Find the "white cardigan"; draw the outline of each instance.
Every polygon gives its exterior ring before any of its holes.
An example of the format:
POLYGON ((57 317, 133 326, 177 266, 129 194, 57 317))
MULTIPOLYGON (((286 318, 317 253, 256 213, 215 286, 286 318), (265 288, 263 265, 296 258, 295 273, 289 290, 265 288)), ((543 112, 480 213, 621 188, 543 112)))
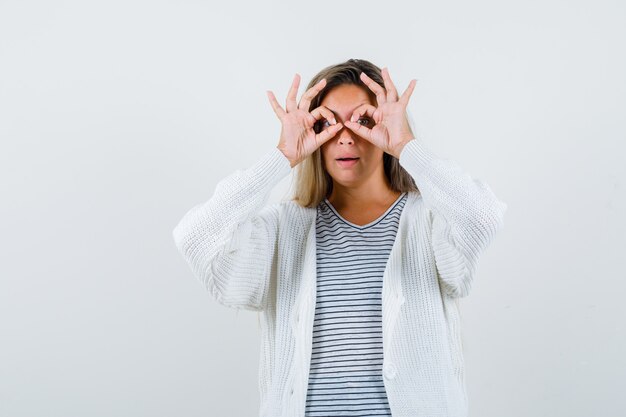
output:
MULTIPOLYGON (((466 417, 468 413, 459 313, 456 298, 469 295, 479 256, 491 242, 502 224, 507 204, 497 198, 486 183, 472 178, 452 160, 439 158, 419 139, 412 139, 402 150, 399 161, 414 179, 420 191, 410 192, 401 216, 397 235, 383 277, 382 301, 383 329, 383 377, 393 417, 466 417)), ((190 209, 172 231, 176 245, 195 275, 218 302, 226 306, 261 312, 261 346, 259 375, 260 417, 304 417, 312 343, 312 331, 316 294, 316 253, 315 224, 316 208, 305 208, 290 200, 267 205, 271 189, 291 171, 290 162, 275 146, 248 169, 236 171, 220 181, 210 199, 190 209)))

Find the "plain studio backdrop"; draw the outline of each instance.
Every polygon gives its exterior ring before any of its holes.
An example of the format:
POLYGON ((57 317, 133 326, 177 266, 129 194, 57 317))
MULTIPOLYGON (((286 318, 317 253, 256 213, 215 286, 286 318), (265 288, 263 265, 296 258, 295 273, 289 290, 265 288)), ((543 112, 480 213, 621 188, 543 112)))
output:
MULTIPOLYGON (((474 177, 484 180, 508 206, 503 228, 481 258, 471 295, 461 300, 470 417, 612 417, 626 414, 626 325, 625 224, 626 7, 622 1, 416 2, 229 2, 219 7, 207 1, 0 1, 0 233, 0 417, 139 416, 254 416, 258 411, 259 330, 257 313, 224 308, 209 296, 175 247, 171 231, 189 208, 210 198, 218 181, 238 169, 246 169, 278 142, 280 126, 265 93, 272 89, 282 106, 295 72, 303 76, 298 99, 312 76, 323 67, 355 57, 388 68, 400 94, 414 77, 418 81, 408 106, 419 136, 440 156, 453 159, 474 177)), ((274 189, 270 203, 287 197, 291 174, 274 189)))

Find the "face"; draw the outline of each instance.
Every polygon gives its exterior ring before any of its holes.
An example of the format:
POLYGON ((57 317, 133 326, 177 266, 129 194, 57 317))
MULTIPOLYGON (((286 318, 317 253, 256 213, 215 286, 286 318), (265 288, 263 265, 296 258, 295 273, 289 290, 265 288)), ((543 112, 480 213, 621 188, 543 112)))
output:
MULTIPOLYGON (((353 187, 360 186, 368 181, 376 181, 384 175, 383 160, 384 151, 365 139, 360 137, 344 125, 341 130, 332 138, 325 142, 321 147, 322 160, 327 171, 335 182, 347 187, 353 187), (340 162, 336 159, 344 156, 355 156, 359 158, 355 161, 340 162)), ((349 83, 335 87, 329 91, 320 104, 325 106, 334 113, 336 121, 343 123, 351 118, 354 110, 362 104, 368 103, 374 105, 369 96, 363 88, 349 83)), ((363 114, 357 122, 371 129, 375 123, 369 116, 363 114)), ((322 118, 321 123, 322 131, 330 126, 330 122, 322 118)))

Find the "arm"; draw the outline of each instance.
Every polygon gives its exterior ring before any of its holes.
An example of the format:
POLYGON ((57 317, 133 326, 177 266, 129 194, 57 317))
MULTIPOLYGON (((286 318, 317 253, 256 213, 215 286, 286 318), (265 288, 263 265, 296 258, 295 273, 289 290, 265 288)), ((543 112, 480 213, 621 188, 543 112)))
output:
POLYGON ((421 193, 425 204, 432 212, 432 244, 442 290, 452 297, 466 297, 470 292, 480 253, 486 249, 503 223, 503 217, 508 205, 497 198, 487 184, 477 179, 472 179, 455 161, 440 158, 424 145, 422 139, 413 139, 405 144, 400 154, 400 163, 413 177, 421 193))
POLYGON ((278 233, 279 204, 265 205, 274 186, 291 171, 290 162, 278 148, 272 148, 250 168, 236 171, 219 182, 212 197, 206 202, 196 205, 186 213, 173 230, 174 241, 179 251, 190 266, 194 274, 214 298, 222 305, 256 311, 262 311, 267 304, 268 292, 278 233))

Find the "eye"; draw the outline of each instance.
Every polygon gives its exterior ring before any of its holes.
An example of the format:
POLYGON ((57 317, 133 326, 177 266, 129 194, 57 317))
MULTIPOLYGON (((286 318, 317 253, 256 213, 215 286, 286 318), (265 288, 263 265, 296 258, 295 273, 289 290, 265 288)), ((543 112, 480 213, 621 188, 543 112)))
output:
MULTIPOLYGON (((360 124, 365 125, 371 124, 371 119, 367 117, 362 117, 358 119, 357 123, 358 123, 362 121, 366 122, 360 124)), ((321 122, 321 127, 324 128, 330 126, 330 122, 328 120, 324 119, 321 122), (327 124, 328 122, 328 126, 327 124)))
POLYGON ((326 120, 327 119, 322 119, 321 122, 321 129, 323 129, 327 127, 331 126, 331 125, 330 121, 326 120))
MULTIPOLYGON (((356 123, 360 123, 364 126, 370 125, 372 121, 369 117, 361 117, 356 123)), ((325 119, 324 119, 320 121, 320 128, 323 129, 331 125, 329 121, 325 119)))

